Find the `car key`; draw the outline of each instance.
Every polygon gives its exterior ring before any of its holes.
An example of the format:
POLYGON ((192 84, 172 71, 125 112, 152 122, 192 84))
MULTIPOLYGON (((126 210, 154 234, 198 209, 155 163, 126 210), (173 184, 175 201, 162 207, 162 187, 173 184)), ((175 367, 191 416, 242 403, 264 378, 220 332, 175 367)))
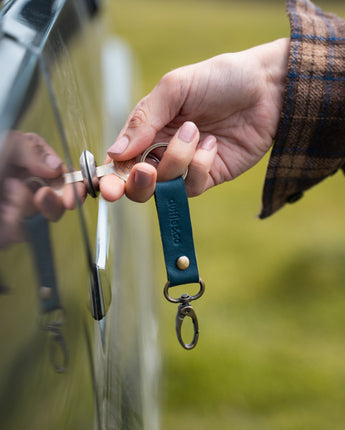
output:
MULTIPOLYGON (((112 174, 113 173, 125 181, 126 181, 129 175, 131 169, 135 163, 135 160, 131 160, 124 162, 113 162, 103 165, 94 167, 95 169, 94 173, 98 179, 108 174, 112 174)), ((64 173, 64 185, 79 182, 84 182, 85 171, 79 169, 79 171, 64 173)), ((84 166, 83 169, 89 170, 90 163, 86 165, 89 167, 84 166)), ((92 177, 92 170, 89 171, 92 177)))
POLYGON ((154 149, 162 147, 167 147, 168 143, 158 143, 150 146, 141 156, 125 161, 113 161, 105 165, 97 166, 93 154, 87 150, 83 151, 79 161, 81 169, 80 171, 64 173, 64 184, 69 184, 79 182, 83 182, 87 191, 92 197, 96 197, 99 189, 99 179, 108 174, 115 174, 125 182, 126 182, 133 166, 139 161, 144 162, 149 156, 157 165, 160 161, 155 155, 151 153, 154 149))
POLYGON ((137 161, 135 158, 127 161, 122 162, 114 161, 105 165, 97 166, 96 165, 94 157, 89 151, 84 150, 80 158, 80 163, 81 171, 64 173, 64 184, 67 184, 79 182, 83 182, 87 191, 92 197, 96 197, 99 189, 99 179, 105 175, 113 173, 119 177, 125 182, 126 182, 132 168, 137 161))

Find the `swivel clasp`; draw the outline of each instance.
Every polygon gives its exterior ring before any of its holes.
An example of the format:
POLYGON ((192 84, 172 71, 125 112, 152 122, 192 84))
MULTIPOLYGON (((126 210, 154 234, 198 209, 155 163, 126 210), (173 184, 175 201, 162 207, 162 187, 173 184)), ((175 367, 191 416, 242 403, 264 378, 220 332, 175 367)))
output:
POLYGON ((179 342, 183 348, 189 350, 193 349, 196 345, 198 341, 199 335, 199 329, 198 320, 195 312, 193 308, 190 304, 188 300, 189 300, 189 295, 185 294, 181 296, 181 302, 178 308, 176 319, 176 332, 177 338, 179 342), (193 338, 191 343, 185 343, 182 337, 182 325, 184 321, 185 317, 191 318, 193 325, 193 338))

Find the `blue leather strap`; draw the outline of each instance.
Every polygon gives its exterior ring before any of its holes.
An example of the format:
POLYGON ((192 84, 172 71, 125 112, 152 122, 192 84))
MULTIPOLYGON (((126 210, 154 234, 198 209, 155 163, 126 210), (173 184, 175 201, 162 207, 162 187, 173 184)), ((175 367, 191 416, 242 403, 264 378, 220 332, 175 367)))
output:
POLYGON ((173 180, 164 182, 157 182, 155 192, 155 199, 159 222, 168 281, 170 282, 170 287, 185 284, 199 282, 199 275, 195 253, 192 229, 187 195, 183 178, 180 177, 173 180), (182 257, 187 257, 189 263, 188 267, 179 268, 178 260, 182 257))

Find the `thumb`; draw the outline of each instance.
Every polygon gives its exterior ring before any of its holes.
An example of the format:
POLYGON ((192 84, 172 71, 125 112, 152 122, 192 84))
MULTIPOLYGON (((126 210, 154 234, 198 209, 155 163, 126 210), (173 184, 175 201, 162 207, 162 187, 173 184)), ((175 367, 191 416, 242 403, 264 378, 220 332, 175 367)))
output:
POLYGON ((165 127, 176 115, 179 112, 183 102, 183 97, 181 89, 181 83, 178 73, 171 72, 162 78, 158 85, 144 98, 139 102, 127 119, 126 123, 115 142, 108 150, 109 157, 120 161, 130 159, 135 157, 151 145, 158 131, 165 127), (177 90, 178 86, 180 90, 177 90))

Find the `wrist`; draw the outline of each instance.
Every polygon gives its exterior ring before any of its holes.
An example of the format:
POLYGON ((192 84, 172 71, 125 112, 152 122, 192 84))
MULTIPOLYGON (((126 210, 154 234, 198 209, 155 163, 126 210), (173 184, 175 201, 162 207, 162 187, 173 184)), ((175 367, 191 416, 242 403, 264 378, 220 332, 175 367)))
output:
POLYGON ((282 38, 259 47, 263 50, 260 61, 263 69, 267 87, 268 87, 271 92, 272 102, 281 110, 282 106, 288 70, 288 64, 290 40, 289 38, 282 38))

